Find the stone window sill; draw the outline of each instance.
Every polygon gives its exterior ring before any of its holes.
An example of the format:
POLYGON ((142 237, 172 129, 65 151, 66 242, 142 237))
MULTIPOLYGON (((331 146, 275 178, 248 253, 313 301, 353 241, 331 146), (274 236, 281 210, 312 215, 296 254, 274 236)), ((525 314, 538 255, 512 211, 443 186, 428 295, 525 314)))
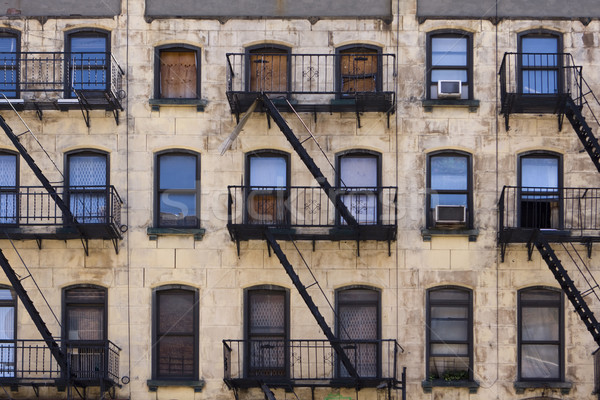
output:
POLYGON ((205 229, 199 228, 151 228, 147 228, 147 233, 150 240, 157 240, 159 236, 193 236, 195 241, 199 241, 202 240, 205 233, 205 229))
POLYGON ((428 99, 426 100, 422 100, 422 104, 425 112, 432 112, 434 107, 464 107, 469 109, 469 112, 476 112, 480 104, 480 100, 460 99, 428 99))
POLYGON ((179 99, 149 99, 149 103, 151 106, 152 111, 160 111, 160 106, 196 106, 197 112, 203 112, 205 109, 205 107, 208 103, 208 101, 203 99, 179 99))
POLYGON ((514 383, 514 387, 517 394, 523 394, 526 389, 559 389, 561 393, 565 395, 570 393, 572 386, 572 382, 542 381, 518 381, 514 383))
POLYGON ((473 394, 477 393, 480 384, 475 381, 446 381, 442 379, 436 379, 434 380, 426 380, 422 381, 422 388, 425 393, 431 393, 433 388, 436 387, 462 388, 469 388, 469 393, 473 394))
POLYGON ((187 380, 183 379, 177 380, 168 380, 152 379, 146 381, 150 392, 156 392, 159 387, 190 387, 194 389, 194 392, 201 392, 205 384, 205 380, 187 380))
POLYGON ((476 242, 479 234, 479 229, 445 229, 431 228, 429 229, 422 229, 421 232, 423 241, 431 241, 432 236, 468 236, 469 242, 476 242))

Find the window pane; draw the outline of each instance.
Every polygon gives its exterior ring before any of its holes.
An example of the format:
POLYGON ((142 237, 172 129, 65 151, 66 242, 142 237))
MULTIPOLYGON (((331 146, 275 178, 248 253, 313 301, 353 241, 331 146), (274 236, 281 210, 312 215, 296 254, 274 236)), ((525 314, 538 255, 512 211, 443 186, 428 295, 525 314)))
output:
POLYGON ((254 292, 250 294, 250 316, 249 321, 251 334, 277 334, 282 335, 285 331, 285 295, 281 293, 254 292))
POLYGON ((2 306, 0 309, 0 340, 10 340, 15 339, 14 314, 15 306, 2 306))
POLYGON ((559 160, 555 157, 548 158, 536 157, 521 157, 521 185, 524 187, 543 187, 558 188, 558 167, 559 160))
POLYGON ((467 65, 467 38, 454 37, 456 38, 449 37, 447 38, 432 38, 432 65, 435 66, 439 65, 444 66, 456 66, 467 65))
POLYGON ((470 297, 468 292, 463 290, 451 289, 444 289, 442 290, 430 290, 429 295, 430 300, 435 301, 439 300, 440 301, 454 300, 457 301, 461 300, 468 303, 470 297))
POLYGON ((104 328, 104 310, 102 307, 86 306, 77 306, 69 305, 67 311, 67 339, 72 340, 103 340, 104 338, 103 332, 104 328))
POLYGON ((549 340, 559 340, 559 309, 555 307, 528 307, 521 310, 522 325, 521 330, 522 340, 544 341, 549 340))
POLYGON ((83 37, 73 36, 71 39, 71 53, 87 53, 82 56, 77 54, 73 55, 84 62, 84 63, 90 60, 105 60, 106 45, 106 37, 102 36, 92 37, 83 37), (102 53, 100 54, 91 54, 93 53, 102 53))
POLYGON ((468 319, 457 319, 450 317, 442 318, 431 318, 431 341, 468 341, 468 319))
POLYGON ((196 180, 197 158, 193 155, 163 155, 159 157, 159 168, 160 172, 159 181, 159 189, 196 189, 196 180))
POLYGON ((554 302, 558 305, 561 298, 561 293, 550 290, 542 289, 529 289, 520 293, 520 297, 521 301, 535 301, 554 302))
POLYGON ((522 53, 558 53, 558 38, 554 37, 522 37, 522 53))
POLYGON ((4 155, 0 155, 0 186, 5 187, 12 187, 16 186, 16 164, 17 160, 16 155, 2 154, 4 155))
POLYGON ((431 344, 431 356, 456 356, 458 357, 463 356, 468 356, 469 348, 469 344, 459 344, 439 343, 431 344))
POLYGON ((437 156, 431 158, 431 190, 467 190, 468 186, 468 162, 467 157, 459 156, 437 156))
POLYGON ((432 192, 431 197, 431 208, 435 208, 438 205, 462 205, 467 207, 467 203, 468 199, 467 195, 436 194, 432 192))
MULTIPOLYGON (((167 191, 160 194, 160 222, 168 225, 169 223, 176 224, 184 222, 186 217, 193 217, 197 216, 196 207, 196 193, 171 193, 167 191)), ((195 224, 195 218, 193 222, 190 218, 189 222, 195 224)))
POLYGON ((286 158, 282 157, 273 157, 267 156, 263 157, 259 156, 252 156, 249 158, 250 162, 250 186, 255 187, 274 187, 276 186, 283 187, 287 186, 287 165, 286 158))
POLYGON ((447 318, 458 319, 456 318, 464 319, 468 319, 468 307, 464 306, 463 307, 459 306, 431 306, 431 318, 440 318, 442 319, 447 318))
POLYGON ((0 300, 14 300, 14 298, 10 290, 11 289, 0 289, 0 300))
POLYGON ((186 333, 193 334, 194 330, 194 300, 195 294, 192 292, 186 292, 179 291, 175 292, 159 292, 157 297, 159 304, 158 326, 159 334, 170 333, 186 333))
POLYGON ((0 53, 15 53, 13 54, 0 54, 0 58, 2 61, 10 59, 13 60, 16 60, 17 40, 15 37, 0 37, 0 53))
MULTIPOLYGON (((440 80, 459 80, 464 83, 468 81, 468 77, 467 70, 452 70, 436 69, 431 71, 431 79, 432 83, 436 83, 440 80)), ((463 86, 463 91, 465 90, 463 86)))
POLYGON ((345 156, 340 158, 340 172, 341 182, 340 186, 353 187, 377 187, 378 166, 377 157, 345 156))
POLYGON ((73 155, 69 157, 69 182, 70 186, 103 186, 107 184, 106 173, 106 156, 102 155, 73 155))
POLYGON ((194 348, 194 336, 164 336, 159 339, 157 346, 158 352, 158 374, 162 377, 188 377, 194 375, 194 359, 195 355, 194 348))
POLYGON ((523 345, 521 353, 521 377, 529 379, 560 379, 560 368, 559 345, 523 345))
MULTIPOLYGON (((450 374, 458 380, 465 380, 469 379, 469 357, 429 357, 429 367, 430 369, 429 374, 432 379, 437 379, 444 378, 444 372, 450 374)), ((456 354, 453 351, 452 354, 456 354)))

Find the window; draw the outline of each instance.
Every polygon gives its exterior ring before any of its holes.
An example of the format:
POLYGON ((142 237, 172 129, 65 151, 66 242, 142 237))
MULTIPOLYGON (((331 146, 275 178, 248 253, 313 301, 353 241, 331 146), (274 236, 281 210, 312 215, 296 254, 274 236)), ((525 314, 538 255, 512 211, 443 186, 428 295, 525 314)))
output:
POLYGON ((557 289, 536 287, 520 290, 518 296, 518 379, 524 381, 562 381, 564 377, 564 335, 563 298, 561 291, 557 289))
POLYGON ((264 286, 252 288, 246 291, 246 306, 245 315, 247 346, 246 370, 249 376, 265 378, 272 377, 281 377, 289 375, 287 361, 289 357, 286 342, 289 338, 289 294, 287 290, 280 287, 264 286))
POLYGON ((289 221, 288 214, 285 204, 289 190, 289 154, 272 150, 261 150, 247 154, 246 181, 248 186, 246 207, 248 223, 261 224, 285 224, 289 221))
MULTIPOLYGON (((343 289, 336 291, 338 316, 337 326, 337 335, 340 340, 350 342, 347 346, 343 346, 348 357, 353 363, 358 375, 362 378, 380 376, 380 340, 381 335, 380 310, 380 292, 371 288, 361 287, 343 289)), ((348 373, 342 364, 338 362, 338 375, 342 377, 349 377, 348 373)))
POLYGON ((0 153, 0 224, 18 224, 18 184, 18 154, 4 151, 0 153))
POLYGON ((351 214, 359 224, 375 224, 379 222, 379 198, 378 194, 381 188, 381 159, 378 153, 362 150, 341 153, 336 158, 338 166, 337 184, 343 202, 346 206, 351 214))
POLYGON ((17 302, 16 297, 11 288, 4 286, 0 286, 0 378, 6 378, 15 377, 16 361, 15 357, 16 341, 16 310, 17 302))
POLYGON ((156 176, 156 205, 154 209, 158 210, 155 223, 159 227, 199 228, 200 194, 200 155, 190 151, 178 150, 158 154, 156 160, 157 169, 156 176))
POLYGON ((343 98, 353 97, 356 92, 372 92, 381 90, 381 86, 380 71, 381 49, 373 46, 363 46, 346 46, 337 50, 339 61, 339 90, 343 98))
POLYGON ((80 151, 67 154, 67 180, 69 204, 71 212, 78 222, 86 224, 101 223, 108 223, 107 219, 110 213, 108 207, 108 188, 109 184, 108 179, 108 155, 104 153, 90 150, 85 151, 80 151))
POLYGON ((200 49, 192 46, 184 45, 169 45, 155 48, 155 98, 166 99, 200 99, 200 49))
POLYGON ((18 98, 20 94, 19 85, 19 72, 20 36, 18 32, 4 29, 0 29, 0 93, 9 98, 18 98))
POLYGON ((281 46, 269 45, 271 46, 262 46, 247 48, 247 54, 248 76, 247 80, 248 84, 248 91, 255 92, 264 92, 287 93, 288 89, 289 64, 290 53, 288 48, 281 46))
POLYGON ((435 380, 440 379, 445 381, 452 380, 473 380, 473 364, 472 331, 473 324, 472 317, 472 294, 470 290, 458 287, 440 287, 427 290, 427 324, 426 328, 427 352, 426 364, 427 372, 427 379, 435 380))
MULTIPOLYGON (((426 94, 428 99, 438 99, 438 86, 440 81, 460 81, 461 99, 473 99, 472 70, 473 61, 472 54, 472 35, 467 32, 452 30, 447 31, 438 31, 432 32, 427 35, 427 87, 426 94)), ((442 92, 445 92, 447 96, 454 97, 456 92, 452 87, 450 91, 442 85, 442 92)))
POLYGON ((466 227, 471 228, 473 224, 472 187, 472 174, 471 155, 465 152, 453 151, 434 152, 428 155, 427 196, 427 227, 432 228, 457 228, 466 227))
POLYGON ((524 228, 560 229, 562 225, 562 209, 560 200, 562 184, 562 160, 559 154, 544 152, 531 152, 519 155, 519 184, 520 192, 519 199, 520 225, 524 228))
POLYGON ((65 93, 65 97, 74 97, 73 90, 88 90, 105 91, 110 78, 110 53, 109 32, 98 30, 84 30, 67 33, 66 39, 66 55, 65 60, 69 74, 69 79, 66 84, 65 93))
POLYGON ((198 352, 199 330, 198 291, 191 287, 179 285, 160 287, 153 292, 153 305, 154 315, 152 349, 153 347, 153 379, 198 379, 198 352))
POLYGON ((561 86, 561 76, 558 71, 562 63, 560 55, 561 39, 558 34, 551 32, 525 32, 519 36, 519 51, 522 55, 519 61, 521 70, 520 79, 521 94, 553 94, 558 93, 561 86))

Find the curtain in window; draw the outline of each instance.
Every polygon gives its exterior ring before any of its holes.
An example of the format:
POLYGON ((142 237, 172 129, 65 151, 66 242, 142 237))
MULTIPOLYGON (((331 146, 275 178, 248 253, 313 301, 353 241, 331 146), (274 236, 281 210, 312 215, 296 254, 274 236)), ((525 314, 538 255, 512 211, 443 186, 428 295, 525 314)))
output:
POLYGON ((341 196, 343 202, 359 224, 376 224, 378 221, 377 195, 378 177, 378 159, 374 156, 342 156, 340 160, 340 189, 342 193, 348 193, 341 196))
POLYGON ((286 351, 285 347, 286 327, 285 292, 251 291, 249 295, 249 333, 249 372, 251 376, 283 376, 286 372, 286 351))
POLYGON ((71 155, 69 158, 69 187, 70 209, 76 219, 81 223, 102 223, 106 221, 107 211, 107 197, 106 156, 102 155, 71 155))
POLYGON ((16 170, 17 160, 16 155, 8 154, 0 154, 0 223, 5 224, 13 224, 17 223, 17 193, 16 170))
POLYGON ((10 290, 8 289, 0 289, 0 378, 14 377, 15 373, 15 326, 14 322, 15 316, 15 300, 10 290))

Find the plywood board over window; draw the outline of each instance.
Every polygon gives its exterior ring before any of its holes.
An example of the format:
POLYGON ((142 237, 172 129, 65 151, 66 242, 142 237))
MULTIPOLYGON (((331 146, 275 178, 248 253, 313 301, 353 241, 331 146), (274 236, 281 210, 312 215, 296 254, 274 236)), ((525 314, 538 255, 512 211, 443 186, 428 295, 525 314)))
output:
POLYGON ((160 54, 160 69, 161 73, 160 80, 160 98, 186 98, 188 99, 197 98, 197 66, 196 53, 192 51, 162 51, 160 54))
POLYGON ((287 51, 276 49, 269 49, 262 52, 258 52, 250 55, 250 91, 265 92, 286 92, 288 85, 288 56, 287 51))
POLYGON ((341 51, 340 61, 341 69, 342 93, 368 92, 372 92, 376 90, 378 63, 378 55, 376 50, 364 48, 352 48, 341 51))

